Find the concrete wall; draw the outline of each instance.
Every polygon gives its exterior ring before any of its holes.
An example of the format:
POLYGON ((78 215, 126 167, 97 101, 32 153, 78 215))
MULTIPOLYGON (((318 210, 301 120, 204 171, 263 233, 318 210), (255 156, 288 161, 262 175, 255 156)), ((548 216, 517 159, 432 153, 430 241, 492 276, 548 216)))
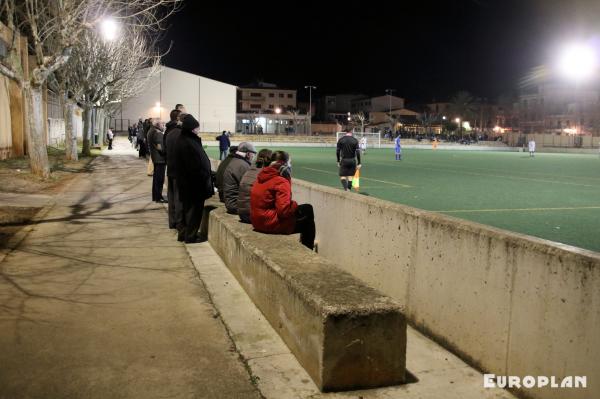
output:
POLYGON ((588 376, 587 390, 530 389, 519 392, 524 397, 551 399, 600 399, 600 254, 554 243, 392 203, 293 179, 294 200, 311 203, 315 211, 320 254, 334 261, 338 266, 399 301, 406 308, 406 315, 411 323, 474 365, 498 375, 539 376, 588 376))
POLYGON ((235 131, 236 109, 236 86, 231 85, 163 66, 160 73, 149 80, 144 91, 138 96, 124 101, 121 113, 117 113, 116 118, 128 120, 125 124, 134 122, 141 118, 159 118, 166 122, 169 118, 170 111, 179 103, 185 105, 187 112, 193 115, 200 123, 201 130, 208 132, 219 132, 223 130, 235 131))

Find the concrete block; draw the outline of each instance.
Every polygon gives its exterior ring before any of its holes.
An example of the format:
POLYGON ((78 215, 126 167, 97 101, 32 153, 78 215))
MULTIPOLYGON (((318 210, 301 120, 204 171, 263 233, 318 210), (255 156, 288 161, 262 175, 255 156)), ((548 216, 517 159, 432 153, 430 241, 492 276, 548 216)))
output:
POLYGON ((406 350, 406 321, 401 308, 396 302, 339 268, 333 263, 301 246, 297 236, 270 235, 254 232, 251 225, 240 223, 236 216, 228 215, 221 207, 211 211, 208 229, 209 241, 248 294, 321 390, 332 391, 377 387, 398 384, 405 381, 406 350))

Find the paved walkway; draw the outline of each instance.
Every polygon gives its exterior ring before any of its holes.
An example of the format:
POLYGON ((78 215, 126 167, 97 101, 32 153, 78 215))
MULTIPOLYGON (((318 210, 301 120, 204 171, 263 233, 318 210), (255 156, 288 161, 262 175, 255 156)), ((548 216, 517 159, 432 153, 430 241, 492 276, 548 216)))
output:
POLYGON ((117 137, 115 151, 94 161, 91 173, 76 178, 14 251, 9 253, 0 264, 0 398, 256 398, 260 397, 237 353, 183 245, 177 242, 172 231, 168 230, 165 207, 150 202, 151 179, 146 176, 144 163, 132 152, 126 139, 117 137))

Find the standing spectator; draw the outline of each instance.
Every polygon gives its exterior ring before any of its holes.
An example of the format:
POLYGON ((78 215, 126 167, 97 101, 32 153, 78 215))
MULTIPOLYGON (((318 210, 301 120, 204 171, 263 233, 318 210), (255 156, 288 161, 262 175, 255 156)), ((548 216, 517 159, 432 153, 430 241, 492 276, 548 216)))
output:
POLYGON ((183 221, 177 240, 189 243, 197 242, 197 234, 202 218, 202 214, 205 200, 214 194, 211 175, 211 163, 202 146, 202 142, 199 136, 199 123, 192 115, 188 114, 183 117, 181 132, 175 143, 174 150, 176 174, 175 176, 180 197, 183 207, 183 221))
POLYGON ((163 141, 167 164, 168 204, 168 218, 169 228, 173 229, 177 228, 179 230, 182 225, 182 206, 177 188, 176 173, 176 158, 174 152, 175 144, 181 132, 178 119, 181 113, 178 109, 170 112, 170 122, 167 123, 163 141))
POLYGON ((254 229, 260 232, 275 234, 287 234, 300 233, 300 242, 310 249, 314 249, 315 228, 313 208, 310 204, 299 205, 292 200, 291 187, 291 165, 289 161, 289 155, 283 151, 275 151, 272 155, 270 165, 262 169, 258 175, 256 181, 251 190, 251 198, 250 202, 251 208, 250 218, 254 229))
POLYGON ((226 131, 222 131, 221 135, 216 137, 216 140, 220 141, 219 142, 219 147, 220 153, 219 160, 223 160, 227 157, 229 148, 230 146, 230 140, 228 136, 226 131))
POLYGON ((151 126, 148 132, 147 139, 151 157, 151 161, 154 166, 153 174, 152 199, 154 202, 163 203, 167 203, 162 194, 165 176, 166 164, 166 160, 164 155, 163 140, 163 124, 159 120, 155 120, 153 126, 151 126))
POLYGON ((187 112, 185 106, 182 104, 176 104, 175 109, 181 112, 181 114, 187 114, 187 112))
POLYGON ((136 145, 139 153, 139 157, 141 158, 145 158, 146 154, 146 148, 144 136, 144 126, 141 121, 138 124, 136 135, 136 145))
POLYGON ((220 202, 224 202, 223 183, 223 178, 224 172, 236 153, 238 148, 237 146, 231 146, 229 149, 229 154, 224 160, 220 162, 216 172, 215 181, 215 185, 218 191, 219 197, 220 202))
POLYGON ((359 144, 357 139, 352 136, 352 132, 348 130, 345 135, 338 140, 336 152, 337 162, 339 169, 339 174, 342 185, 345 192, 352 188, 352 181, 357 169, 361 169, 361 159, 360 152, 358 149, 359 144))
POLYGON ((112 129, 109 128, 107 133, 108 145, 108 150, 112 150, 112 145, 114 137, 114 135, 112 129))
POLYGON ((237 203, 240 183, 244 173, 250 169, 253 158, 256 153, 254 146, 248 142, 243 142, 239 144, 237 151, 227 166, 223 174, 223 189, 225 205, 228 213, 237 214, 237 203))
POLYGON ((243 176, 240 182, 238 198, 237 202, 238 214, 242 222, 247 223, 251 223, 250 216, 250 193, 256 179, 262 168, 270 164, 270 159, 272 155, 272 151, 268 149, 263 149, 257 154, 256 164, 249 169, 243 176))

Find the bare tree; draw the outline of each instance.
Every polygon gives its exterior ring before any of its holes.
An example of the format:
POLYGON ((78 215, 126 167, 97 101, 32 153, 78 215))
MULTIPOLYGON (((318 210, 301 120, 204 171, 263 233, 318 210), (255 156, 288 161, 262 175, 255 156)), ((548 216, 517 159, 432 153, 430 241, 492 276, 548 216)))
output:
POLYGON ((95 31, 89 31, 84 34, 79 45, 74 48, 71 62, 65 67, 64 80, 75 101, 82 104, 84 110, 83 155, 89 155, 91 147, 91 135, 94 129, 92 122, 92 113, 95 108, 99 111, 99 125, 102 132, 106 131, 104 118, 115 111, 115 104, 126 98, 134 97, 139 94, 149 79, 153 77, 159 70, 160 55, 154 51, 155 42, 150 40, 141 27, 137 26, 129 26, 118 38, 112 41, 104 41, 95 31))
POLYGON ((352 120, 353 120, 355 124, 360 124, 361 128, 361 132, 364 132, 364 128, 369 122, 369 121, 365 113, 362 111, 352 115, 352 120))
POLYGON ((10 48, 10 54, 6 63, 0 63, 0 72, 17 82, 23 89, 26 101, 28 148, 32 173, 47 178, 50 173, 44 130, 43 111, 43 87, 51 74, 61 69, 68 62, 74 47, 86 31, 99 29, 100 22, 109 17, 122 21, 127 24, 143 27, 148 30, 157 30, 161 28, 161 23, 174 11, 181 0, 60 0, 2 0, 0 11, 0 19, 13 31, 19 31, 27 37, 30 53, 34 55, 33 67, 29 79, 18 61, 18 57, 14 56, 16 49, 14 45, 10 48))
POLYGON ((293 130, 294 134, 297 134, 297 118, 300 113, 301 112, 297 109, 292 109, 288 110, 288 112, 291 116, 293 121, 293 130))

